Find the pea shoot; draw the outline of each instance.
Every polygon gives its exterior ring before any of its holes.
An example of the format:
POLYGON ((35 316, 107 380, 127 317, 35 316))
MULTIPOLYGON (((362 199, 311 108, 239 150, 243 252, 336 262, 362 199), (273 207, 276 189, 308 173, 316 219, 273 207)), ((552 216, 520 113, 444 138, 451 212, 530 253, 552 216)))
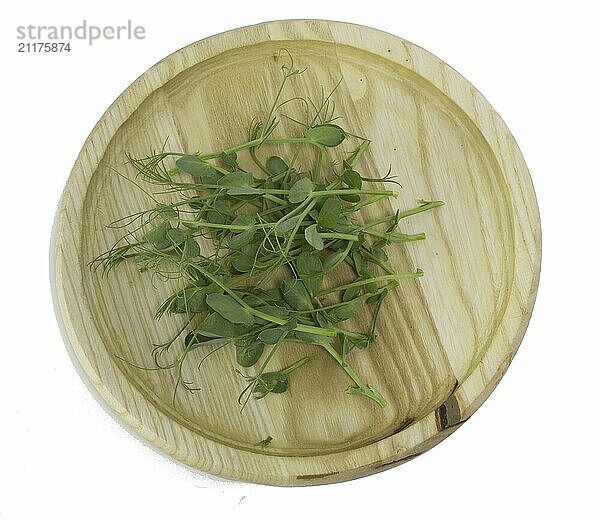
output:
POLYGON ((134 184, 149 193, 138 181, 150 184, 155 206, 113 222, 111 226, 126 229, 126 234, 111 248, 90 263, 104 275, 123 262, 134 262, 140 271, 178 281, 181 287, 163 302, 156 311, 156 320, 168 315, 184 315, 184 323, 175 336, 153 348, 154 368, 175 370, 174 404, 178 387, 193 392, 196 388, 181 375, 187 355, 196 348, 206 351, 201 363, 216 351, 229 347, 239 368, 235 370, 245 385, 238 398, 242 410, 250 398, 258 399, 287 391, 296 370, 309 370, 309 357, 303 357, 286 367, 274 370, 268 366, 278 348, 293 348, 294 343, 306 343, 325 350, 353 382, 345 392, 366 397, 385 407, 386 397, 360 377, 349 362, 353 350, 366 348, 375 343, 378 319, 385 299, 406 279, 423 276, 423 271, 397 274, 389 263, 387 249, 396 245, 425 239, 424 233, 408 234, 397 231, 402 219, 442 206, 443 201, 420 201, 416 207, 364 222, 357 218, 362 208, 397 195, 395 191, 377 186, 398 184, 388 173, 379 179, 361 176, 359 165, 371 141, 353 134, 338 124, 331 93, 317 103, 308 98, 301 101, 306 109, 306 121, 288 118, 299 125, 299 132, 289 138, 275 135, 282 106, 299 98, 282 101, 285 83, 303 72, 295 67, 291 55, 287 64, 282 67, 283 81, 265 120, 252 124, 247 141, 219 151, 188 153, 163 150, 143 158, 128 157, 128 163, 137 174, 134 184), (345 324, 359 313, 372 316, 366 330, 352 330, 345 324), (289 158, 267 154, 271 145, 285 145, 289 158), (299 164, 300 150, 314 152, 314 165, 299 164), (351 150, 339 164, 331 153, 342 146, 351 150), (177 202, 158 202, 159 196, 176 194, 177 202), (241 167, 240 154, 247 154, 253 167, 241 167), (331 287, 332 276, 348 281, 331 287), (173 360, 165 362, 171 350, 177 351, 173 360))

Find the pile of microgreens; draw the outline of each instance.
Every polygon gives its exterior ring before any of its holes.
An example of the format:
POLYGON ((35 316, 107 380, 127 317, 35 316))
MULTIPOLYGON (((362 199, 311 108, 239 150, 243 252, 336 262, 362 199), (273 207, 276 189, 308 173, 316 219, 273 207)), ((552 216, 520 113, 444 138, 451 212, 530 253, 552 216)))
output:
POLYGON ((91 263, 106 273, 124 261, 135 261, 140 271, 150 271, 166 279, 180 278, 181 287, 158 307, 156 320, 167 314, 185 314, 185 321, 175 336, 153 349, 155 369, 175 369, 176 378, 173 401, 179 385, 193 393, 193 384, 183 379, 182 368, 187 355, 196 348, 207 349, 209 355, 226 346, 233 346, 238 366, 249 369, 264 358, 253 375, 236 370, 246 383, 238 399, 243 408, 251 396, 259 400, 267 395, 287 391, 289 375, 310 360, 305 356, 285 368, 267 372, 267 365, 284 342, 312 344, 324 348, 354 382, 345 392, 365 396, 385 407, 386 401, 379 391, 364 382, 348 362, 353 349, 364 349, 374 342, 382 303, 402 279, 420 277, 424 272, 398 273, 389 265, 386 249, 391 244, 425 239, 425 234, 406 234, 396 231, 401 219, 441 206, 443 201, 421 202, 416 208, 395 213, 361 224, 356 217, 361 208, 397 195, 395 191, 365 188, 366 183, 392 182, 389 173, 383 178, 365 178, 355 169, 371 142, 336 126, 331 92, 317 103, 302 97, 281 101, 286 80, 303 72, 295 68, 290 55, 289 64, 282 66, 283 78, 266 120, 252 124, 248 141, 217 152, 188 154, 164 151, 144 158, 128 157, 139 178, 159 189, 151 196, 157 204, 153 208, 122 218, 110 225, 130 229, 123 238, 91 263), (275 113, 290 101, 300 101, 306 109, 306 122, 291 119, 303 128, 295 137, 273 137, 278 121, 275 113), (349 330, 340 324, 358 314, 363 304, 372 307, 370 326, 365 331, 349 330), (344 264, 351 268, 353 280, 324 290, 322 282, 344 264), (330 150, 353 139, 358 144, 340 165, 330 157, 330 150), (285 144, 293 152, 288 160, 273 155, 264 160, 258 154, 273 144, 285 144), (298 164, 300 150, 308 147, 316 152, 314 167, 309 171, 298 164), (248 152, 257 172, 245 170, 238 164, 238 152, 248 152), (162 357, 184 336, 177 358, 165 364, 162 357), (153 195, 177 194, 177 203, 159 202, 153 195), (211 253, 205 254, 197 241, 200 237, 212 241, 211 253), (272 286, 276 271, 281 281, 272 286))

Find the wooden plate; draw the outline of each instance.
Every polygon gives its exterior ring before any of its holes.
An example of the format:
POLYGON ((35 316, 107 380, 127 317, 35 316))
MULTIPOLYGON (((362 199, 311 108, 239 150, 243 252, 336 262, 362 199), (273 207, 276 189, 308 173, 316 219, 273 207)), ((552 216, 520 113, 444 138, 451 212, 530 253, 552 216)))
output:
MULTIPOLYGON (((57 217, 53 249, 56 304, 66 339, 90 382, 118 417, 157 448, 192 467, 226 478, 280 485, 303 485, 336 482, 370 474, 408 460, 437 444, 473 414, 495 387, 518 348, 534 305, 540 266, 540 225, 535 195, 524 160, 507 127, 483 96, 452 68, 424 50, 400 38, 366 27, 336 22, 296 20, 264 23, 213 36, 175 52, 144 73, 111 105, 86 140, 68 181, 57 217), (140 370, 121 362, 115 355, 149 367, 152 343, 168 337, 179 325, 176 320, 155 321, 151 316, 169 289, 129 266, 121 266, 104 279, 88 268, 88 262, 114 242, 120 231, 106 228, 106 223, 148 205, 148 199, 111 169, 124 170, 125 152, 141 155, 158 148, 168 136, 170 149, 208 150, 245 141, 248 123, 270 105, 279 81, 284 47, 307 72, 290 84, 290 95, 330 89, 342 78, 334 99, 354 131, 374 140, 361 169, 368 176, 387 170, 389 163, 402 184, 398 207, 409 208, 420 198, 446 200, 446 207, 405 220, 405 232, 426 231, 428 240, 395 247, 393 262, 400 272, 422 267, 426 277, 404 282, 384 310, 375 347, 352 355, 358 371, 389 399, 384 410, 368 399, 343 393, 350 382, 324 351, 308 346, 299 349, 313 360, 291 383, 288 393, 251 403, 241 415, 236 399, 242 384, 233 371, 232 351, 221 350, 197 372, 193 361, 188 376, 203 386, 195 395, 180 392, 175 408, 171 401, 173 373, 140 370), (267 450, 255 444, 269 434, 274 439, 267 450)), ((283 349, 273 366, 298 358, 298 347, 283 349)))

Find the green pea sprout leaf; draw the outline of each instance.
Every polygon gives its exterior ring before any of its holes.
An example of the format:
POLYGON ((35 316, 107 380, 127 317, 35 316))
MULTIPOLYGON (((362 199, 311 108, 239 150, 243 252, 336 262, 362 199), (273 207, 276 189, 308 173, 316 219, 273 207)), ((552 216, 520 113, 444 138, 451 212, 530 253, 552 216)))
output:
POLYGON ((304 136, 308 139, 314 142, 327 147, 335 147, 342 143, 342 142, 346 137, 346 133, 339 126, 331 124, 324 124, 309 128, 304 131, 304 136))
POLYGON ((288 198, 289 202, 295 204, 303 202, 306 198, 310 196, 313 191, 315 187, 314 183, 310 179, 303 177, 296 182, 292 186, 289 191, 288 198))

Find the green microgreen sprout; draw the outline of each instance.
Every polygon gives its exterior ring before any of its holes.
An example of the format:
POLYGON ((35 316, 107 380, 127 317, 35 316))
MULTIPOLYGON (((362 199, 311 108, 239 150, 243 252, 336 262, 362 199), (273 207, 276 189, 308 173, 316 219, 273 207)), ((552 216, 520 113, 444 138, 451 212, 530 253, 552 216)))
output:
POLYGON ((269 447, 272 441, 273 441, 273 437, 269 435, 270 436, 268 436, 255 444, 256 447, 263 448, 269 447))
MULTIPOLYGON (((363 349, 376 342, 377 322, 386 299, 404 280, 423 276, 423 270, 398 274, 389 262, 387 250, 392 245, 426 239, 424 233, 406 234, 397 230, 402 220, 444 205, 442 201, 419 201, 416 207, 364 222, 359 217, 361 208, 398 196, 389 186, 398 184, 391 175, 391 168, 380 178, 363 177, 357 170, 372 141, 350 132, 340 124, 332 97, 341 80, 327 96, 322 88, 319 101, 297 97, 282 99, 287 81, 305 72, 295 67, 291 54, 287 53, 287 61, 282 67, 282 79, 273 102, 264 120, 252 122, 247 141, 217 151, 188 153, 166 150, 166 140, 161 151, 141 158, 128 155, 127 163, 136 173, 135 179, 121 175, 153 199, 154 206, 113 221, 108 227, 127 231, 113 247, 93 260, 91 265, 105 275, 123 262, 134 262, 141 272, 149 272, 160 280, 176 280, 181 287, 160 304, 154 317, 158 320, 167 315, 182 315, 186 318, 175 335, 152 350, 155 366, 147 370, 175 370, 173 405, 179 388, 192 392, 200 389, 184 378, 184 364, 189 353, 197 348, 207 351, 197 368, 213 353, 230 346, 236 363, 245 370, 251 369, 264 357, 255 373, 236 371, 246 384, 238 398, 242 411, 251 397, 256 400, 287 391, 292 373, 310 361, 305 356, 285 368, 266 370, 280 346, 302 343, 325 349, 352 381, 346 393, 365 396, 384 408, 387 399, 376 389, 364 381, 349 363, 354 348, 363 349), (298 134, 286 137, 275 135, 281 115, 299 126, 298 134), (367 307, 372 318, 365 330, 353 330, 347 324, 367 307), (280 113, 283 108, 297 101, 305 109, 305 122, 280 113), (313 165, 300 165, 300 151, 310 149, 317 156, 313 165), (267 154, 271 145, 286 145, 290 158, 267 154), (349 272, 353 275, 345 282, 323 288, 324 282, 349 272), (241 168, 239 154, 247 153, 257 171, 241 168), (340 162, 332 157, 333 150, 345 156, 340 162), (176 202, 161 201, 163 195, 175 196, 176 202), (170 349, 181 347, 174 357, 170 349)), ((270 436, 256 445, 264 448, 273 440, 270 436)))

